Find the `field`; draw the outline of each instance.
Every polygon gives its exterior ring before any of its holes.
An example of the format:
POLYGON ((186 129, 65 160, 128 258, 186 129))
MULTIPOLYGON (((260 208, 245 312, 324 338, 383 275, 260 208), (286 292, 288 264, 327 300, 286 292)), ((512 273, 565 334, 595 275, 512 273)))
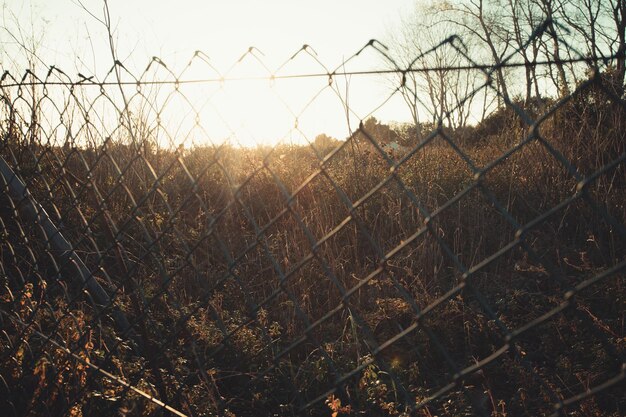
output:
POLYGON ((90 147, 48 144, 32 118, 10 112, 11 102, 4 103, 0 153, 33 195, 17 195, 4 174, 0 199, 1 267, 0 408, 10 415, 167 415, 173 409, 187 415, 489 415, 494 416, 547 415, 562 407, 573 416, 619 416, 626 411, 624 394, 626 222, 626 106, 610 94, 604 77, 598 77, 562 101, 546 100, 532 109, 519 102, 501 108, 478 125, 457 129, 425 125, 421 133, 402 137, 407 148, 385 151, 378 132, 395 128, 370 120, 345 141, 317 140, 312 145, 249 149, 226 146, 158 147, 145 135, 139 143, 121 136, 90 147), (72 255, 58 251, 40 209, 74 249, 72 255), (514 109, 533 116, 537 123, 525 126, 514 109), (108 305, 94 295, 95 286, 106 291, 108 305), (83 261, 90 275, 82 273, 76 259, 83 261))

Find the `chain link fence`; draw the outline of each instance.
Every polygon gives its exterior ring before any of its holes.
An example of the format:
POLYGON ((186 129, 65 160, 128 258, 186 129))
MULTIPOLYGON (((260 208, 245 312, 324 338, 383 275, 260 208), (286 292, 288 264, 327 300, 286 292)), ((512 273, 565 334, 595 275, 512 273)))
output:
MULTIPOLYGON (((317 77, 322 85, 301 109, 288 108, 295 126, 286 128, 310 143, 249 147, 211 137, 207 113, 228 124, 211 103, 223 86, 244 81, 233 75, 242 61, 263 59, 252 47, 228 72, 218 73, 200 52, 190 62, 216 75, 200 81, 172 71, 157 58, 136 78, 118 61, 103 81, 82 76, 76 81, 54 66, 43 77, 28 71, 18 79, 6 71, 1 80, 0 205, 0 408, 5 416, 44 415, 244 415, 481 415, 622 415, 626 410, 624 387, 626 228, 626 106, 610 70, 570 50, 568 63, 597 68, 559 97, 528 102, 511 99, 500 91, 494 75, 497 68, 524 68, 513 53, 498 66, 479 65, 454 36, 424 54, 447 48, 459 56, 459 67, 444 69, 481 79, 434 122, 395 131, 393 141, 382 123, 364 121, 342 141, 306 137, 297 125, 300 118, 316 116, 310 106, 320 94, 331 94, 349 114, 353 105, 339 92, 338 79, 368 75, 320 66, 320 73, 282 76, 279 69, 251 83, 304 82, 317 77), (453 127, 447 122, 472 98, 489 96, 501 104, 476 126, 453 127)), ((378 54, 393 69, 371 72, 388 75, 394 84, 387 101, 404 94, 418 98, 407 77, 443 68, 399 67, 374 40, 361 50, 378 54)), ((288 61, 301 57, 318 62, 307 45, 288 61)), ((547 73, 557 63, 530 64, 547 73)), ((530 40, 546 37, 544 24, 530 40)))

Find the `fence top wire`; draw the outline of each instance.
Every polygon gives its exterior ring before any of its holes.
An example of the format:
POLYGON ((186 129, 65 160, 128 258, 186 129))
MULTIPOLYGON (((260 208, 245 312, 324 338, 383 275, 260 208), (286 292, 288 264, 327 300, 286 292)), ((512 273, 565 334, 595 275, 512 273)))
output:
MULTIPOLYGON (((331 72, 327 71, 323 72, 280 74, 278 70, 266 75, 231 77, 227 76, 186 79, 177 77, 173 80, 99 81, 93 76, 77 75, 75 81, 49 81, 48 78, 55 72, 65 75, 63 71, 55 66, 51 66, 45 79, 40 79, 30 70, 26 70, 21 78, 14 77, 9 70, 5 71, 0 79, 0 83, 4 88, 32 86, 82 86, 86 87, 147 85, 175 85, 232 82, 243 81, 268 81, 309 78, 327 78, 331 80, 336 77, 383 75, 453 71, 486 70, 493 70, 499 68, 532 68, 562 64, 587 63, 590 67, 599 63, 606 65, 612 60, 625 58, 626 54, 622 52, 613 54, 603 58, 576 57, 556 60, 552 59, 538 60, 527 62, 505 62, 500 64, 486 63, 475 63, 464 65, 414 67, 402 68, 398 67, 387 69, 345 71, 337 69, 331 72), (37 77, 36 81, 28 81, 30 75, 37 77)), ((151 61, 167 67, 160 58, 154 57, 151 61)), ((122 63, 118 62, 107 73, 112 74, 116 67, 124 67, 122 63)))
MULTIPOLYGON (((48 85, 53 86, 101 86, 124 85, 175 85, 205 83, 219 83, 239 81, 271 81, 283 79, 312 78, 328 78, 367 75, 385 75, 409 73, 479 70, 491 70, 495 68, 532 68, 540 66, 549 66, 560 64, 586 63, 590 65, 594 63, 606 63, 614 59, 624 58, 625 53, 617 53, 608 57, 595 59, 580 57, 555 60, 549 59, 530 62, 510 62, 499 64, 492 63, 444 66, 435 66, 412 68, 400 68, 373 70, 363 70, 345 71, 337 70, 329 72, 282 74, 273 71, 270 75, 260 75, 256 76, 207 78, 164 80, 118 81, 105 81, 99 82, 95 80, 95 76, 86 76, 78 73, 76 81, 49 81, 45 80, 27 81, 28 75, 34 74, 28 69, 19 82, 11 82, 2 84, 3 87, 36 86, 48 85)), ((11 80, 18 80, 7 70, 0 79, 3 83, 7 78, 11 80)), ((48 76, 57 71, 64 73, 53 65, 49 71, 48 76)), ((154 57, 153 61, 165 66, 161 59, 154 57)), ((118 65, 123 67, 122 63, 118 65)))
MULTIPOLYGON (((1 79, 2 107, 0 226, 3 334, 0 354, 5 406, 16 415, 132 412, 158 416, 164 410, 179 415, 282 413, 286 415, 327 412, 458 414, 529 413, 562 415, 576 404, 618 414, 626 407, 616 388, 625 381, 626 365, 620 311, 626 250, 624 102, 598 71, 536 110, 510 99, 492 79, 497 69, 585 63, 594 68, 624 54, 592 62, 567 44, 571 58, 516 63, 517 49, 493 65, 478 64, 460 39, 452 36, 421 55, 449 46, 467 65, 417 67, 418 58, 403 69, 387 55, 386 47, 374 39, 332 71, 325 67, 307 44, 272 72, 253 47, 217 78, 186 78, 186 69, 176 75, 157 57, 137 79, 118 61, 101 82, 81 74, 76 82, 54 66, 42 80, 29 70, 19 80, 6 71, 1 79), (181 84, 328 77, 396 74, 402 77, 381 106, 406 85, 407 74, 472 70, 484 75, 422 135, 410 133, 412 140, 400 156, 385 148, 382 125, 364 121, 345 139, 325 146, 309 140, 310 153, 276 154, 276 145, 260 154, 219 144, 199 152, 153 148, 143 135, 164 128, 133 122, 130 103, 139 99, 160 114, 174 96, 186 98, 179 88, 181 84), (497 125, 462 129, 444 126, 443 120, 484 90, 503 102, 491 118, 497 125), (77 103, 78 113, 65 102, 56 104, 52 116, 11 88, 65 86, 77 103), (113 97, 103 86, 174 85, 159 108, 142 91, 113 97), (113 131, 126 131, 129 141, 117 144, 111 134, 93 133, 100 100, 113 106, 113 131), (344 66, 371 47, 394 69, 357 71, 344 66), (286 64, 304 52, 323 68, 317 73, 283 74, 286 64), (91 147, 60 146, 52 140, 59 125, 74 135, 94 135, 91 147), (267 75, 252 78, 232 75, 235 68, 246 58, 258 59, 267 75), (100 86, 100 96, 79 102, 80 88, 100 86), (168 80, 144 80, 154 65, 166 70, 168 80)), ((540 25, 527 42, 544 34, 554 21, 540 25)), ((338 95, 346 114, 353 112, 349 101, 338 95)), ((192 59, 208 60, 198 51, 192 59)), ((294 116, 310 111, 307 105, 294 116)))

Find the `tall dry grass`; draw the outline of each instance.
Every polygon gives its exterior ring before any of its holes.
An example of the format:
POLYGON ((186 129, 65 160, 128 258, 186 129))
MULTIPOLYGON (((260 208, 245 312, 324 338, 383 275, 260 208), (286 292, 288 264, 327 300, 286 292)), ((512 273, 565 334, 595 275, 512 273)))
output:
MULTIPOLYGON (((111 142, 93 149, 21 144, 19 129, 8 129, 0 153, 19 168, 18 173, 135 326, 143 345, 141 354, 117 335, 110 319, 98 315, 76 286, 65 279, 72 267, 62 264, 8 197, 2 196, 3 268, 2 308, 46 334, 59 338, 81 355, 124 376, 128 381, 195 415, 227 414, 256 415, 272 411, 288 415, 335 384, 338 378, 361 366, 339 395, 306 411, 315 414, 340 410, 379 415, 398 415, 407 401, 418 403, 452 381, 455 373, 488 357, 508 343, 506 335, 560 306, 568 290, 624 260, 626 211, 625 162, 594 175, 625 153, 624 109, 592 85, 562 105, 546 101, 540 113, 549 115, 533 128, 522 125, 511 110, 503 110, 481 125, 461 132, 443 131, 392 171, 389 160, 400 160, 404 155, 380 155, 365 139, 355 137, 322 162, 330 150, 293 147, 259 150, 212 147, 170 150, 111 142), (376 347, 395 337, 399 338, 381 351, 376 347)), ((538 415, 550 412, 553 403, 596 385, 614 375, 624 354, 624 287, 622 271, 581 292, 572 307, 524 333, 506 353, 421 410, 421 415, 459 415, 480 409, 492 415, 538 415)), ((127 389, 73 364, 60 350, 11 323, 5 322, 2 369, 8 401, 16 413, 98 415, 125 409, 144 415, 157 409, 127 389)), ((618 391, 608 390, 584 400, 574 415, 619 415, 626 406, 618 391)))

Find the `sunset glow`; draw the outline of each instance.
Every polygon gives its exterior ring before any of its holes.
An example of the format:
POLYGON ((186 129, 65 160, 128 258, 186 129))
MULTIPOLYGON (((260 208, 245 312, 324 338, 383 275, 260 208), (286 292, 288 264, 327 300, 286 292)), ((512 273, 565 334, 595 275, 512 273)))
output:
MULTIPOLYGON (((355 58, 355 53, 372 39, 384 40, 399 21, 403 13, 411 9, 411 0, 397 0, 385 3, 374 1, 319 2, 269 1, 210 2, 189 0, 176 2, 176 10, 170 2, 140 1, 109 1, 116 56, 131 73, 143 82, 180 80, 181 86, 165 85, 147 89, 155 96, 168 102, 158 117, 169 134, 165 144, 220 143, 226 140, 234 145, 248 146, 281 143, 305 143, 322 133, 341 139, 349 136, 362 120, 389 98, 391 89, 387 79, 371 76, 331 78, 323 74, 332 71, 365 71, 386 68, 380 54, 367 50, 355 58), (281 79, 293 75, 317 75, 312 77, 281 79), (350 102, 350 112, 346 111, 345 102, 350 102)), ((5 68, 23 68, 28 59, 17 44, 31 42, 39 60, 34 66, 42 73, 53 64, 74 79, 80 74, 103 81, 113 62, 107 33, 100 20, 105 17, 101 0, 64 0, 49 2, 29 0, 19 8, 4 9, 6 31, 19 26, 21 30, 2 34, 5 44, 17 48, 15 54, 5 47, 2 62, 5 68)), ((376 112, 377 118, 390 121, 408 121, 409 114, 400 98, 394 97, 376 112)), ((126 94, 134 95, 134 88, 129 88, 126 94)))

